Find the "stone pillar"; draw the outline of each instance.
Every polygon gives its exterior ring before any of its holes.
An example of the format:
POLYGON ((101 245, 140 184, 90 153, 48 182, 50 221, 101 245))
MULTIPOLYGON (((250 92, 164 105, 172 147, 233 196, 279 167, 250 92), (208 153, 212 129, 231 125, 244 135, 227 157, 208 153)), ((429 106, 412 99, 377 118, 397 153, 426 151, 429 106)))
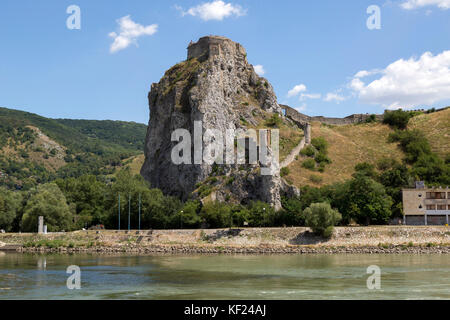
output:
POLYGON ((307 123, 305 129, 305 141, 307 145, 310 145, 311 143, 311 124, 309 123, 307 123))
POLYGON ((46 234, 47 234, 47 225, 44 225, 43 228, 43 233, 46 234))
POLYGON ((406 225, 406 215, 404 215, 403 218, 403 224, 406 225))
POLYGON ((427 213, 426 215, 426 212, 424 216, 425 226, 429 225, 428 224, 427 213))
POLYGON ((44 230, 44 218, 43 216, 39 216, 38 221, 38 234, 43 234, 44 230))
POLYGON ((446 217, 446 223, 448 226, 449 222, 449 216, 447 212, 446 217))

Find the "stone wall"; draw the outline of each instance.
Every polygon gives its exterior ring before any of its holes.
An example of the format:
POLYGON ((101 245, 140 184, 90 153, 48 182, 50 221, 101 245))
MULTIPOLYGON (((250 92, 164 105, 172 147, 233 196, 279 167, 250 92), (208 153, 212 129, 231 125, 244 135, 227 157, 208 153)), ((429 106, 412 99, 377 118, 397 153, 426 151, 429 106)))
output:
MULTIPOLYGON (((345 125, 361 123, 366 121, 371 115, 369 114, 354 114, 344 118, 336 118, 319 116, 311 117, 307 115, 303 114, 292 108, 286 105, 280 106, 285 110, 285 114, 294 120, 302 122, 306 122, 309 123, 314 122, 318 122, 330 125, 345 125)), ((383 119, 383 115, 375 115, 377 120, 380 121, 383 119)))
POLYGON ((214 56, 224 54, 228 54, 226 46, 235 46, 235 50, 242 55, 246 56, 246 51, 244 47, 238 43, 236 43, 224 37, 218 36, 207 36, 199 39, 198 42, 194 43, 191 42, 188 48, 188 60, 194 58, 201 58, 208 59, 214 56))
POLYGON ((295 122, 295 124, 304 130, 305 138, 305 142, 307 145, 311 144, 311 125, 306 116, 300 113, 296 110, 288 106, 284 105, 280 105, 280 106, 285 112, 285 116, 289 118, 293 121, 295 122))

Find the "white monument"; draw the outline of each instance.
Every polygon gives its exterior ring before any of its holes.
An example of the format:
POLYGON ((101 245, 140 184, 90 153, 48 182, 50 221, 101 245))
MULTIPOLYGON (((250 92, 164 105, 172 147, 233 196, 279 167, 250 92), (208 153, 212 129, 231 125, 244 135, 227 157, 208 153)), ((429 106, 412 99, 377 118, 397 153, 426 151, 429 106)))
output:
POLYGON ((39 216, 38 221, 38 234, 43 234, 44 232, 44 218, 43 216, 39 216))

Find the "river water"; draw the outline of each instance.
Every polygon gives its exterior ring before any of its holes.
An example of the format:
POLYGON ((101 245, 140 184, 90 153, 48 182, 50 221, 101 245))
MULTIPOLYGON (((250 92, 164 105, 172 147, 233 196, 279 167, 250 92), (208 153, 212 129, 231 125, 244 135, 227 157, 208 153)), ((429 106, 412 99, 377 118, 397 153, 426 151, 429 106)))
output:
POLYGON ((0 299, 188 299, 287 299, 291 300, 318 299, 450 299, 450 255, 266 255, 246 256, 242 255, 198 256, 138 256, 120 255, 116 256, 94 255, 42 255, 7 253, 0 253, 0 299), (373 264, 381 269, 381 288, 373 290, 367 288, 367 268, 373 264), (66 283, 70 274, 66 273, 67 267, 73 265, 80 266, 81 289, 68 290, 66 283))

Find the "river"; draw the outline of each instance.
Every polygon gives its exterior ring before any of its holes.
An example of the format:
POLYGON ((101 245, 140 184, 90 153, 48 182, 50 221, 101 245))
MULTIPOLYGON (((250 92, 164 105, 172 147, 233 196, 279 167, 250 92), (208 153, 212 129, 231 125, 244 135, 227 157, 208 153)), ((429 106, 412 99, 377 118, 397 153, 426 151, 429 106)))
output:
POLYGON ((295 300, 318 299, 450 299, 450 255, 262 255, 175 256, 86 255, 42 255, 7 253, 0 252, 0 299, 186 299, 190 300, 203 299, 284 299, 295 300), (367 286, 367 267, 375 265, 381 269, 381 289, 369 290, 367 286), (69 276, 66 272, 67 267, 73 265, 80 267, 81 289, 68 290, 66 283, 69 276))

